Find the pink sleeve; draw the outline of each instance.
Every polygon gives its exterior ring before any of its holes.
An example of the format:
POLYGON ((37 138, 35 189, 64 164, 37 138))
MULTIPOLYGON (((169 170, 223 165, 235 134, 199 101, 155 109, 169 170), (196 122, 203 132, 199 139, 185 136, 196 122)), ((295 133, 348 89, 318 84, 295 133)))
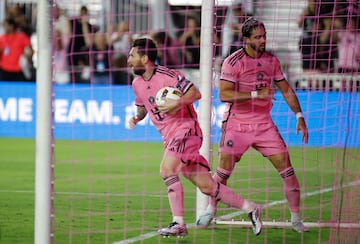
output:
POLYGON ((144 106, 144 105, 141 99, 137 96, 136 95, 135 101, 135 105, 138 106, 144 106))
POLYGON ((225 60, 222 65, 221 70, 220 79, 223 80, 229 81, 235 83, 236 81, 236 73, 233 66, 228 63, 227 60, 225 60))
POLYGON ((193 84, 193 82, 187 79, 183 73, 179 71, 175 71, 177 72, 177 78, 176 83, 177 81, 176 87, 181 90, 183 94, 186 93, 193 84))
POLYGON ((144 106, 144 103, 143 102, 138 94, 142 92, 137 89, 141 88, 141 87, 136 85, 137 83, 137 79, 136 77, 133 81, 132 87, 135 95, 135 105, 138 106, 144 106))
POLYGON ((280 81, 284 79, 285 79, 285 77, 282 71, 280 61, 276 58, 274 56, 275 62, 273 63, 275 63, 274 67, 275 71, 274 78, 275 81, 280 81))

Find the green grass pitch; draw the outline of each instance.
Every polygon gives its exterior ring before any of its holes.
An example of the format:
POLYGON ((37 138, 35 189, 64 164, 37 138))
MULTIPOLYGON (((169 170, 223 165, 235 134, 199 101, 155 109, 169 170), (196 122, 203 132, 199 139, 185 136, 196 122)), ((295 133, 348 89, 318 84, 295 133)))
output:
MULTIPOLYGON (((162 238, 154 234, 159 227, 166 226, 171 220, 170 212, 165 187, 158 174, 162 151, 161 143, 112 142, 108 141, 72 141, 60 140, 55 142, 54 156, 55 160, 54 177, 54 213, 53 226, 55 243, 93 243, 98 244, 118 242, 124 240, 139 240, 134 243, 209 243, 224 244, 235 243, 328 243, 332 230, 329 228, 311 228, 309 233, 302 234, 296 233, 288 228, 265 228, 259 237, 254 236, 250 228, 233 225, 212 225, 207 229, 197 229, 191 226, 195 222, 196 188, 188 182, 184 180, 185 196, 185 218, 189 228, 189 235, 184 238, 162 238)), ((353 181, 358 173, 360 149, 318 148, 290 148, 291 159, 300 181, 302 193, 311 192, 315 194, 301 199, 301 215, 305 222, 327 222, 335 218, 352 218, 346 215, 348 195, 356 186, 320 192, 320 190, 332 187, 339 183, 345 184, 353 181)), ((0 184, 0 244, 23 244, 34 243, 34 197, 35 141, 31 139, 22 139, 0 138, 1 157, 0 184)), ((229 186, 245 197, 263 204, 283 200, 282 183, 279 176, 268 162, 256 152, 250 150, 238 164, 229 182, 229 186)), ((263 210, 263 221, 286 221, 290 218, 286 203, 279 203, 263 210)), ((217 216, 222 216, 236 211, 220 204, 217 216)), ((214 169, 217 162, 217 145, 214 146, 211 156, 214 169)), ((246 216, 238 216, 235 218, 247 220, 246 216)), ((355 207, 359 210, 359 201, 355 207)))

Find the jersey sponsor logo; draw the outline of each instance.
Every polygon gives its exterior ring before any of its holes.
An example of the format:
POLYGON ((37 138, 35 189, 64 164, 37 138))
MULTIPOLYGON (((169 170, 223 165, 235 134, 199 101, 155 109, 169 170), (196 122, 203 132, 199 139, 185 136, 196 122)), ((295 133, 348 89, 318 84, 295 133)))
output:
POLYGON ((256 90, 260 90, 268 86, 267 85, 266 83, 258 83, 260 84, 256 84, 255 87, 256 90))
POLYGON ((155 107, 151 109, 151 112, 154 116, 157 121, 163 121, 165 117, 164 118, 164 114, 156 107, 155 107))
MULTIPOLYGON (((151 109, 151 112, 154 116, 157 121, 163 121, 164 119, 164 115, 155 105, 155 107, 151 109)), ((148 99, 149 103, 154 104, 155 104, 155 98, 152 96, 151 95, 148 99)))

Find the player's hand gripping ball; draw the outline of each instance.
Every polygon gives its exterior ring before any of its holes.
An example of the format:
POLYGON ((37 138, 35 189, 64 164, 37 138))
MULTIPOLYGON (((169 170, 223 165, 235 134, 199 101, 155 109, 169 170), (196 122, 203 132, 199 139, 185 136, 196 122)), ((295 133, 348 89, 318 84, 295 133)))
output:
POLYGON ((174 100, 179 100, 182 95, 182 92, 178 89, 174 87, 163 87, 158 91, 156 95, 155 102, 157 106, 160 106, 165 104, 167 100, 171 99, 174 100))

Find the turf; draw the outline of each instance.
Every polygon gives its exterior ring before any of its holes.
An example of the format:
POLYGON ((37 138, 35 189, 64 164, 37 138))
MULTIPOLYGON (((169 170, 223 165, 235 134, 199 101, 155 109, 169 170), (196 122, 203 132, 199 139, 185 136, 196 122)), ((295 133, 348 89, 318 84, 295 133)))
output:
MULTIPOLYGON (((185 218, 190 227, 188 236, 180 239, 158 237, 155 232, 159 227, 167 225, 171 219, 165 187, 158 174, 162 151, 162 143, 73 141, 55 141, 54 160, 54 212, 53 225, 54 243, 111 243, 136 238, 138 243, 295 243, 326 243, 332 240, 334 231, 328 228, 311 228, 309 233, 299 234, 287 228, 265 228, 260 236, 255 237, 250 228, 233 225, 212 225, 207 229, 196 229, 191 226, 195 219, 196 201, 196 188, 184 180, 185 194, 185 218)), ((341 183, 345 184, 354 181, 358 172, 360 149, 318 148, 290 148, 292 162, 300 179, 302 192, 316 192, 312 195, 301 199, 302 217, 307 222, 327 222, 340 219, 344 222, 353 218, 348 212, 352 209, 360 210, 360 203, 350 194, 360 186, 345 187, 338 190, 330 188, 341 183), (322 193, 317 191, 326 188, 331 190, 322 193)), ((1 156, 0 185, 0 243, 9 244, 15 243, 22 244, 34 243, 34 201, 35 141, 31 139, 20 139, 0 138, 1 156)), ((278 175, 269 163, 255 151, 249 151, 237 166, 235 171, 229 182, 229 186, 245 197, 260 203, 269 203, 283 199, 282 184, 278 175)), ((263 210, 263 220, 268 221, 285 221, 290 219, 287 204, 275 204, 263 210)), ((220 204, 217 216, 225 215, 236 211, 220 204)), ((217 145, 213 147, 212 159, 215 169, 217 160, 217 145)), ((235 219, 248 219, 241 215, 235 219)), ((359 234, 358 230, 352 233, 359 234)))

